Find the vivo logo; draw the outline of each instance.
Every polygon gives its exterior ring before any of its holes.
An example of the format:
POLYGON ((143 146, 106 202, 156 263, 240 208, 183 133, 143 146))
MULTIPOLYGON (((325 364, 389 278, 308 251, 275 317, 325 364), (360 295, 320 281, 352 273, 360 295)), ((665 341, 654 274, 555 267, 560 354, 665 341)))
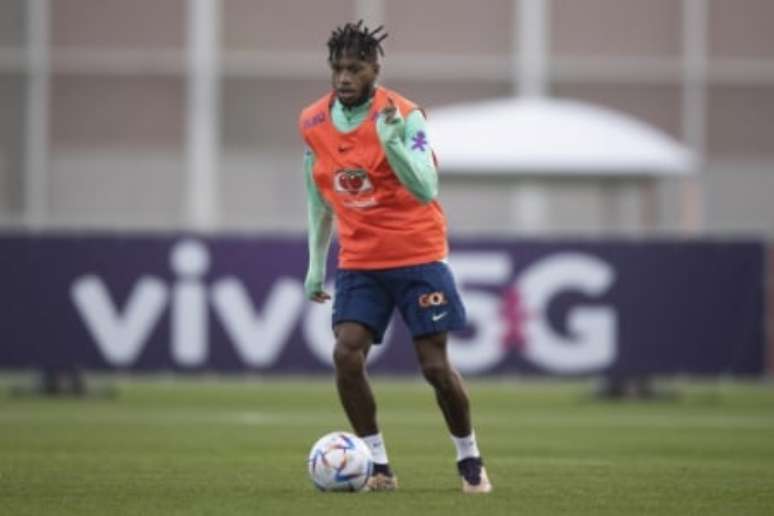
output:
POLYGON ((236 277, 223 277, 206 286, 201 279, 209 270, 210 256, 203 244, 194 240, 185 240, 176 244, 172 250, 170 264, 178 280, 172 285, 167 285, 159 277, 145 276, 138 279, 123 309, 115 305, 103 280, 95 275, 86 275, 75 280, 71 289, 71 297, 78 312, 107 362, 114 366, 130 366, 137 360, 147 340, 165 309, 171 310, 171 354, 176 364, 186 367, 194 367, 206 364, 208 357, 208 306, 212 306, 221 324, 231 339, 240 358, 249 366, 260 367, 272 364, 283 348, 304 302, 303 286, 293 278, 278 278, 266 298, 261 309, 255 307, 245 286, 236 277))
MULTIPOLYGON (((210 254, 205 245, 197 240, 185 240, 174 244, 170 254, 170 266, 175 278, 171 284, 156 276, 145 275, 138 278, 122 307, 116 304, 105 281, 93 273, 76 278, 71 287, 71 299, 86 328, 109 365, 128 368, 136 363, 163 314, 169 312, 171 357, 175 365, 182 367, 206 367, 209 357, 209 324, 221 324, 243 365, 250 368, 267 368, 273 366, 290 341, 290 336, 299 323, 304 345, 320 363, 332 366, 333 337, 330 326, 332 304, 305 303, 302 280, 291 277, 276 277, 258 307, 243 283, 238 277, 226 276, 205 283, 204 278, 210 269, 210 254)), ((590 301, 570 308, 563 323, 567 333, 560 333, 549 323, 548 310, 553 300, 562 293, 575 292, 593 299, 603 296, 615 284, 615 272, 609 264, 595 256, 574 252, 560 252, 539 259, 514 276, 512 257, 506 252, 456 252, 449 259, 467 310, 471 334, 464 337, 451 335, 449 342, 450 358, 463 373, 484 373, 499 365, 513 348, 538 369, 557 374, 576 374, 596 372, 613 364, 617 353, 618 315, 614 307, 590 301)), ((368 357, 369 363, 378 361, 391 344, 393 332, 390 324, 382 345, 373 347, 368 357)))

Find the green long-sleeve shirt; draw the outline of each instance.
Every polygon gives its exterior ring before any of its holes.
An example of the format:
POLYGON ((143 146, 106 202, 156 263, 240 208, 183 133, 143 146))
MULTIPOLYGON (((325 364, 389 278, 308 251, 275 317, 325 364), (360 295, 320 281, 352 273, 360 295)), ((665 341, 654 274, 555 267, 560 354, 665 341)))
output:
MULTIPOLYGON (((438 179, 431 150, 428 143, 425 119, 420 110, 413 110, 404 120, 399 111, 389 124, 381 115, 377 121, 377 132, 389 164, 402 184, 421 202, 431 202, 438 194, 438 179)), ((322 291, 325 277, 325 268, 333 227, 333 213, 321 195, 312 176, 315 157, 311 150, 307 148, 304 158, 305 179, 308 204, 308 235, 309 259, 305 285, 306 296, 311 298, 315 293, 322 291)), ((370 110, 373 99, 352 108, 346 108, 336 99, 331 109, 331 120, 338 131, 346 133, 355 130, 366 118, 370 110)))

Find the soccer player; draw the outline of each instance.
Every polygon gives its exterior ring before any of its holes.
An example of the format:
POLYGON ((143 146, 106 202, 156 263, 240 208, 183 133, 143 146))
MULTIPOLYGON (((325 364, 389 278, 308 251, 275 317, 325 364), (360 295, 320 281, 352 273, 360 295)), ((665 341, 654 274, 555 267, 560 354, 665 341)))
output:
POLYGON ((445 216, 437 199, 438 179, 423 113, 413 102, 390 90, 376 84, 380 69, 381 42, 386 38, 381 26, 371 32, 361 21, 337 28, 327 42, 333 90, 303 109, 298 126, 306 144, 305 167, 308 208, 309 263, 305 283, 306 297, 321 304, 331 298, 324 289, 325 267, 334 219, 340 240, 332 324, 336 340, 334 354, 336 383, 341 403, 356 434, 362 437, 372 451, 375 466, 367 487, 376 491, 394 490, 398 486, 377 421, 374 397, 366 373, 366 358, 372 344, 379 344, 396 306, 410 330, 422 373, 433 388, 457 452, 457 466, 465 493, 486 493, 492 490, 478 447, 471 423, 469 401, 461 377, 447 358, 447 332, 465 327, 465 311, 446 260, 448 252, 445 216))

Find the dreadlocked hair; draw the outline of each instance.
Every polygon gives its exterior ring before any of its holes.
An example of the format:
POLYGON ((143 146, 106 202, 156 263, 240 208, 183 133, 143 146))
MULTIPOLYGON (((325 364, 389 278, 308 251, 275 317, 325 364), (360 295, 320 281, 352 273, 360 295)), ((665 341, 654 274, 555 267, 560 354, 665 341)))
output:
POLYGON ((363 25, 362 19, 355 23, 347 23, 343 27, 338 27, 332 33, 327 43, 329 51, 329 62, 332 62, 347 54, 351 55, 363 60, 372 61, 376 61, 379 55, 384 56, 384 51, 380 43, 389 35, 387 33, 379 34, 383 29, 382 25, 370 32, 368 27, 363 25))

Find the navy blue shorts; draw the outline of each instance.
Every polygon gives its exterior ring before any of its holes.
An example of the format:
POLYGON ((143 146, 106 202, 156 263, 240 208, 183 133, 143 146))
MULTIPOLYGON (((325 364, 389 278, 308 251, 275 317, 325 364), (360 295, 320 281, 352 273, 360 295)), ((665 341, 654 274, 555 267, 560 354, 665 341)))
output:
POLYGON ((355 270, 341 269, 337 270, 332 322, 334 327, 341 322, 357 322, 369 328, 374 333, 374 343, 380 343, 396 306, 414 338, 435 333, 464 329, 466 322, 465 309, 458 292, 450 268, 443 261, 420 265, 378 270, 355 270))

